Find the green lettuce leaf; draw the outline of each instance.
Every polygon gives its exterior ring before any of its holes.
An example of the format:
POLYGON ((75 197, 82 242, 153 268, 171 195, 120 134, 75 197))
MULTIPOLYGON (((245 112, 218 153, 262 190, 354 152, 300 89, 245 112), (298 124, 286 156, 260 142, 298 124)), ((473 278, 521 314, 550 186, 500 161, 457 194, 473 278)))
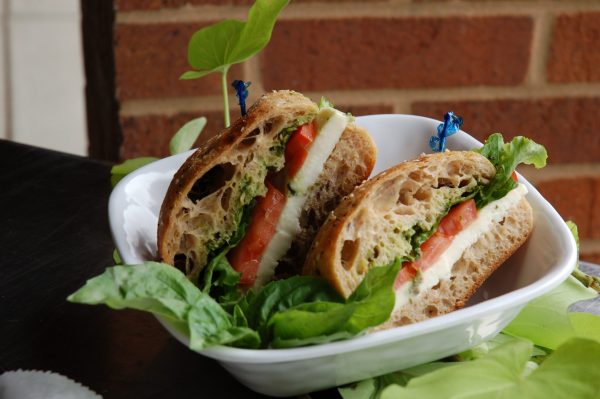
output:
POLYGON ((148 164, 158 160, 158 158, 152 157, 139 157, 137 158, 129 159, 120 164, 114 165, 111 169, 111 184, 113 187, 123 178, 130 173, 148 164))
POLYGON ((227 311, 231 311, 232 307, 237 304, 241 297, 241 293, 238 287, 242 274, 234 270, 226 256, 231 247, 227 247, 215 256, 211 260, 204 269, 200 283, 203 292, 216 299, 219 304, 227 311))
POLYGON ((386 388, 381 395, 381 399, 401 399, 405 398, 436 399, 441 397, 451 399, 526 398, 530 399, 567 398, 591 399, 597 398, 600 391, 600 369, 597 364, 600 357, 600 343, 580 338, 573 338, 562 345, 538 367, 529 360, 532 353, 532 343, 525 341, 516 341, 505 344, 493 350, 487 356, 471 361, 457 363, 449 367, 442 368, 410 380, 405 387, 398 385, 392 385, 386 388))
MULTIPOLYGON (((203 129, 206 123, 206 117, 201 117, 192 120, 187 123, 171 138, 169 146, 171 155, 173 155, 190 150, 203 129)), ((111 184, 113 187, 123 178, 130 173, 138 169, 159 159, 155 157, 140 157, 129 159, 120 164, 114 165, 111 169, 111 184)))
MULTIPOLYGON (((516 337, 502 333, 500 333, 493 338, 487 341, 481 343, 472 348, 471 348, 452 357, 459 361, 472 360, 487 356, 489 352, 507 343, 510 343, 516 340, 522 340, 525 338, 516 337)), ((543 357, 547 355, 547 352, 535 346, 533 349, 532 357, 543 357)))
POLYGON ((400 371, 361 381, 341 387, 337 390, 344 399, 379 399, 384 389, 389 386, 395 384, 405 386, 411 379, 454 364, 449 362, 433 362, 420 365, 400 371))
MULTIPOLYGON (((523 308, 519 314, 503 331, 511 335, 528 339, 537 345, 554 350, 569 339, 575 336, 588 336, 582 326, 572 323, 572 315, 568 311, 569 306, 575 302, 596 297, 595 291, 585 287, 571 275, 566 281, 548 293, 531 301, 523 308)), ((600 318, 598 315, 589 314, 589 318, 600 318)), ((574 316, 577 320, 583 316, 574 316)), ((596 335, 596 339, 600 339, 600 336, 596 335)))
POLYGON ((315 302, 302 304, 274 314, 267 323, 268 335, 272 347, 288 347, 327 342, 351 337, 369 328, 385 322, 389 317, 394 307, 395 297, 393 286, 397 274, 402 263, 398 260, 389 265, 372 268, 352 295, 345 303, 331 302, 315 302))
POLYGON ((90 304, 104 304, 115 309, 127 308, 151 312, 164 317, 169 320, 176 329, 190 337, 190 348, 197 350, 216 345, 230 345, 256 348, 261 344, 258 334, 250 329, 234 325, 231 317, 216 301, 193 285, 179 270, 169 265, 153 262, 145 262, 145 264, 110 267, 102 274, 87 281, 85 285, 66 299, 71 302, 90 304))
POLYGON ((269 320, 275 313, 284 311, 304 303, 320 301, 326 301, 343 303, 343 299, 329 285, 325 280, 309 276, 295 276, 282 280, 272 281, 256 293, 253 291, 249 292, 240 303, 240 309, 244 314, 250 327, 259 331, 261 336, 266 343, 269 338, 268 335, 267 325, 269 320))
POLYGON ((590 299, 578 301, 572 304, 568 307, 568 314, 571 324, 578 335, 594 339, 600 342, 600 296, 597 295, 590 299))
POLYGON ((214 253, 210 254, 208 258, 210 259, 203 271, 198 283, 201 290, 217 300, 226 310, 230 311, 232 306, 238 302, 241 296, 238 286, 242 274, 234 270, 226 257, 227 253, 236 246, 243 238, 250 223, 252 211, 256 201, 252 201, 251 203, 237 211, 236 218, 237 229, 233 235, 229 238, 228 242, 214 253))
MULTIPOLYGON (((340 393, 344 399, 379 399, 384 389, 388 386, 394 384, 405 386, 412 379, 437 370, 446 367, 455 365, 459 362, 469 361, 482 358, 489 355, 491 351, 505 344, 517 341, 522 341, 522 339, 500 333, 495 337, 468 350, 444 360, 427 363, 399 371, 368 379, 339 388, 340 393)), ((534 346, 532 354, 532 360, 539 361, 546 357, 548 353, 534 346)))
POLYGON ((523 163, 533 165, 537 168, 541 168, 545 166, 547 157, 547 153, 544 147, 527 138, 520 136, 514 137, 509 143, 505 143, 501 134, 496 133, 489 136, 482 148, 474 150, 489 159, 496 169, 496 175, 493 180, 480 191, 475 198, 478 209, 495 200, 502 198, 511 190, 516 187, 517 183, 512 180, 511 176, 518 164, 523 163))
POLYGON ((204 128, 206 124, 207 120, 205 117, 199 117, 188 122, 177 131, 170 141, 169 146, 171 155, 178 154, 190 150, 204 128))

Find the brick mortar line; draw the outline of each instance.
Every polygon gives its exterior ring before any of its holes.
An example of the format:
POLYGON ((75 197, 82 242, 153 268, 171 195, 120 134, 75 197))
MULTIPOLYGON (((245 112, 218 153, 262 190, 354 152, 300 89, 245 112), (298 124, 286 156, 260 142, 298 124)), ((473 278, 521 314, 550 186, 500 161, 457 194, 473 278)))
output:
POLYGON ((252 83, 249 95, 248 101, 253 102, 257 100, 260 93, 266 92, 262 83, 262 76, 260 66, 260 62, 259 57, 251 57, 248 61, 244 62, 244 73, 245 79, 251 81, 252 83))
POLYGON ((332 90, 316 92, 304 92, 306 96, 313 97, 323 95, 349 105, 389 104, 394 105, 419 102, 456 101, 517 100, 528 100, 569 97, 600 97, 600 83, 587 83, 578 83, 543 85, 503 86, 489 86, 455 87, 427 89, 418 88, 414 89, 351 90, 347 91, 339 90, 332 90))
POLYGON ((546 71, 549 51, 550 51, 552 28, 554 17, 548 11, 544 11, 534 15, 534 26, 532 36, 532 41, 530 51, 530 61, 525 81, 530 85, 540 85, 546 82, 546 71))
POLYGON ((519 171, 531 184, 538 184, 559 179, 588 178, 600 178, 600 163, 586 163, 578 164, 552 164, 540 169, 535 169, 534 167, 526 166, 519 167, 519 171))
MULTIPOLYGON (((162 115, 172 115, 177 113, 205 111, 222 111, 223 107, 223 100, 221 95, 212 95, 211 96, 191 97, 166 98, 160 99, 128 100, 120 102, 120 116, 139 116, 155 114, 162 115)), ((229 100, 230 110, 236 103, 235 96, 230 92, 229 100)))
MULTIPOLYGON (((315 92, 303 92, 309 97, 318 100, 322 94, 336 103, 343 103, 347 105, 361 105, 388 104, 393 106, 396 112, 410 112, 406 105, 416 102, 457 101, 518 100, 529 100, 559 98, 588 97, 600 97, 600 83, 587 83, 554 84, 541 86, 492 86, 458 87, 427 89, 393 89, 338 91, 334 90, 315 92)), ((211 110, 220 110, 222 106, 222 99, 220 95, 208 96, 121 100, 121 115, 135 115, 155 113, 183 112, 197 110, 198 106, 211 110)), ((256 90, 261 85, 257 84, 250 92, 250 102, 257 98, 262 91, 256 90)))
MULTIPOLYGON (((593 11, 600 11, 600 4, 595 2, 581 1, 566 2, 558 0, 544 2, 520 3, 517 8, 514 2, 509 1, 476 3, 403 3, 399 4, 391 3, 381 3, 377 4, 361 3, 344 4, 343 7, 334 7, 326 3, 296 4, 289 5, 281 14, 280 20, 307 20, 328 18, 399 17, 492 16, 529 16, 533 14, 547 11, 554 14, 593 11)), ((116 24, 180 23, 185 22, 202 22, 219 20, 227 18, 245 19, 248 10, 248 6, 210 5, 203 6, 185 6, 177 9, 143 10, 116 12, 116 24)))

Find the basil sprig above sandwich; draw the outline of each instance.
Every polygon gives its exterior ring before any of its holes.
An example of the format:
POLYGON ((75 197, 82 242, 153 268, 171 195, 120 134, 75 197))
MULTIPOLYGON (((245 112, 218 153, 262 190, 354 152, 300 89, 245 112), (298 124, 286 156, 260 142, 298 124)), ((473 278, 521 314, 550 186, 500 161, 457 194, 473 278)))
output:
POLYGON ((213 270, 228 271, 228 264, 241 275, 240 284, 245 287, 259 288, 272 279, 276 272, 283 275, 298 274, 317 229, 343 196, 368 177, 374 164, 376 149, 368 133, 351 122, 349 116, 334 109, 326 102, 319 106, 301 94, 290 91, 275 91, 264 96, 248 110, 247 114, 196 151, 179 169, 172 180, 161 209, 158 230, 158 254, 162 261, 176 266, 194 282, 211 285, 213 270))
POLYGON ((359 187, 340 204, 324 224, 315 239, 304 268, 304 273, 322 275, 344 297, 350 296, 370 269, 399 261, 404 262, 394 284, 396 299, 394 310, 389 320, 381 328, 411 323, 446 313, 461 307, 490 274, 523 244, 533 229, 532 209, 525 198, 527 191, 524 185, 517 182, 513 171, 519 163, 531 164, 539 168, 545 165, 547 155, 543 146, 523 137, 516 137, 506 145, 499 133, 488 138, 483 148, 471 151, 450 151, 422 156, 415 160, 404 162, 383 172, 359 187))

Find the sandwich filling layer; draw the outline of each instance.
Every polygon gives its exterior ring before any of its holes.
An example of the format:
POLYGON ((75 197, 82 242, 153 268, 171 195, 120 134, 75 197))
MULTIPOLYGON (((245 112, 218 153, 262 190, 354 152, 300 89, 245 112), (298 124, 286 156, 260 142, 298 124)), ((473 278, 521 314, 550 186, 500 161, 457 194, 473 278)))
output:
MULTIPOLYGON (((296 236, 301 230, 299 218, 307 198, 309 189, 316 183, 325 163, 333 151, 348 123, 348 116, 330 107, 325 107, 320 110, 316 118, 316 134, 300 167, 288 180, 284 203, 276 212, 278 216, 269 222, 273 227, 272 235, 267 238, 266 248, 252 260, 245 259, 245 264, 254 266, 239 266, 235 260, 241 250, 236 247, 231 255, 230 260, 235 269, 242 272, 242 284, 249 286, 260 287, 273 278, 274 272, 280 258, 286 254, 296 236)), ((239 244, 244 245, 246 238, 239 244)), ((251 224, 250 230, 254 229, 251 224)))
POLYGON ((421 293, 437 285, 441 280, 450 278, 453 265, 461 258, 463 253, 477 241, 483 233, 490 229, 493 224, 501 222, 515 205, 527 194, 527 188, 522 184, 518 184, 516 188, 507 193, 504 197, 490 203, 477 211, 477 217, 473 222, 454 237, 450 246, 430 265, 418 272, 417 276, 396 288, 396 295, 395 310, 407 304, 421 293))
POLYGON ((294 238, 301 230, 299 222, 299 218, 307 196, 307 191, 316 182, 324 164, 330 155, 345 129, 349 118, 343 113, 328 107, 321 110, 317 118, 318 133, 310 148, 308 155, 300 169, 289 183, 289 188, 286 203, 277 224, 276 231, 265 251, 261 259, 256 278, 255 287, 260 287, 272 279, 279 259, 288 251, 294 238))

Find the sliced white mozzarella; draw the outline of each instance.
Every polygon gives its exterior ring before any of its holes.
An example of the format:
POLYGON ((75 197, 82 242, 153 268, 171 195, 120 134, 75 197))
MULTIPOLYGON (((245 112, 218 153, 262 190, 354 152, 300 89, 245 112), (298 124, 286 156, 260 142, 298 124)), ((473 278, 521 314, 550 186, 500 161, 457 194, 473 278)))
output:
POLYGON ((396 290, 396 295, 395 310, 406 304, 419 293, 429 289, 436 285, 440 280, 450 278, 452 267, 462 256, 463 252, 474 244, 484 233, 490 229, 492 225, 499 222, 508 214, 509 210, 521 200, 528 193, 526 188, 523 184, 519 184, 516 188, 510 191, 507 195, 500 199, 490 203, 478 211, 477 218, 466 228, 455 236, 451 244, 440 256, 433 264, 420 274, 420 278, 404 284, 396 290))
POLYGON ((316 182, 326 162, 345 129, 349 118, 344 114, 332 108, 327 107, 320 110, 317 116, 317 123, 318 133, 310 147, 309 152, 301 168, 289 183, 293 191, 288 193, 287 200, 277 224, 276 232, 270 241, 262 256, 254 286, 261 287, 273 278, 275 268, 279 260, 289 249, 295 237, 301 231, 299 220, 306 198, 308 189, 316 182))
POLYGON ((317 120, 317 127, 319 131, 310 147, 309 152, 301 168, 291 180, 289 185, 294 192, 299 193, 304 193, 314 184, 322 170, 323 166, 339 140, 348 122, 348 116, 345 114, 332 108, 327 107, 320 110, 317 120))

